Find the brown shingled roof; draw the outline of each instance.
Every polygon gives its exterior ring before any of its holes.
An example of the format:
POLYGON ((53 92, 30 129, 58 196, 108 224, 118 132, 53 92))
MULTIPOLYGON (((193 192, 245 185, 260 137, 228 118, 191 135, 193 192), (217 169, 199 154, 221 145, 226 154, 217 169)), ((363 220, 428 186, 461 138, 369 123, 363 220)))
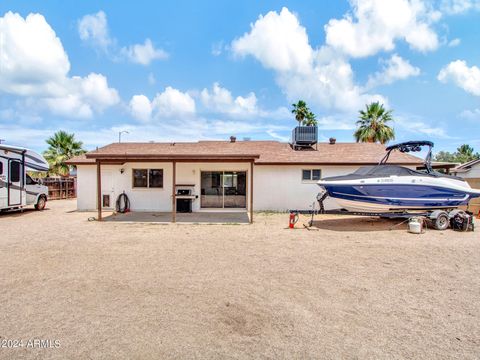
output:
MULTIPOLYGON (((202 160, 230 160, 234 159, 243 160, 254 160, 255 164, 336 164, 356 164, 361 165, 378 163, 385 153, 385 148, 382 144, 370 143, 319 143, 316 149, 300 150, 294 151, 289 144, 275 141, 239 141, 235 142, 223 141, 200 141, 185 143, 114 143, 90 152, 85 155, 68 160, 70 164, 93 164, 95 159, 124 161, 143 160, 202 160)), ((405 153, 393 152, 389 159, 389 164, 418 165, 423 163, 422 159, 405 153)))

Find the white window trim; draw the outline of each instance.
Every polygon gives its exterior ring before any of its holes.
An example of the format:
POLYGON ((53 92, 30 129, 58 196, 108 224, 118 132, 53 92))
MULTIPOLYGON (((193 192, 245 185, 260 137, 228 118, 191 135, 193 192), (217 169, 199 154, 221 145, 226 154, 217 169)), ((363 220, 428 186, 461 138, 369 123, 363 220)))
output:
POLYGON ((322 175, 322 169, 320 168, 303 168, 302 167, 300 177, 301 175, 301 182, 305 184, 315 184, 321 179, 316 180, 312 180, 313 171, 315 170, 319 170, 320 172, 320 179, 322 175), (303 172, 305 171, 309 171, 310 173, 310 179, 308 180, 304 180, 303 177, 303 172))

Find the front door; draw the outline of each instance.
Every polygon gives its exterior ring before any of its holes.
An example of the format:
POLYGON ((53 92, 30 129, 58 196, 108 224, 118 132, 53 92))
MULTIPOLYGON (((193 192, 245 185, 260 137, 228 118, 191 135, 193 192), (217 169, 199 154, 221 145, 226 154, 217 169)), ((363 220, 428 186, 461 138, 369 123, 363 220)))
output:
POLYGON ((17 160, 9 160, 8 188, 8 205, 11 206, 21 205, 22 197, 23 183, 23 179, 22 175, 23 171, 21 162, 17 160))
POLYGON ((246 172, 224 171, 206 171, 201 173, 201 208, 235 208, 246 209, 246 193, 247 179, 246 172))

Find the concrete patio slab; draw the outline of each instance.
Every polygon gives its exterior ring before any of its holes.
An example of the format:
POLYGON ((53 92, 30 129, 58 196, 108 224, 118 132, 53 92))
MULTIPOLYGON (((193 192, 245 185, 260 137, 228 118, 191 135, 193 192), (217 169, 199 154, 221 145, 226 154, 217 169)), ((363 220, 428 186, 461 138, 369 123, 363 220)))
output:
MULTIPOLYGON (((176 213, 176 223, 201 223, 224 224, 230 224, 234 223, 245 224, 249 223, 248 213, 244 212, 196 212, 192 213, 176 213)), ((172 214, 169 212, 130 212, 125 214, 113 214, 103 217, 104 221, 123 222, 170 223, 172 219, 172 214)))

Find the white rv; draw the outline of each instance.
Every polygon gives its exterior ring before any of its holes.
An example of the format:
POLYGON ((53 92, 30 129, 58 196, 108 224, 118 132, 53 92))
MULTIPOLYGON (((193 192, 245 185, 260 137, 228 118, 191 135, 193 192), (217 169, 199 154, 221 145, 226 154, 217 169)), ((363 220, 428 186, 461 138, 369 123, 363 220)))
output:
POLYGON ((0 211, 20 209, 28 205, 34 205, 37 210, 43 210, 46 204, 48 193, 48 188, 36 182, 27 174, 27 170, 40 171, 48 171, 49 166, 46 160, 40 155, 28 149, 0 144, 0 211))

